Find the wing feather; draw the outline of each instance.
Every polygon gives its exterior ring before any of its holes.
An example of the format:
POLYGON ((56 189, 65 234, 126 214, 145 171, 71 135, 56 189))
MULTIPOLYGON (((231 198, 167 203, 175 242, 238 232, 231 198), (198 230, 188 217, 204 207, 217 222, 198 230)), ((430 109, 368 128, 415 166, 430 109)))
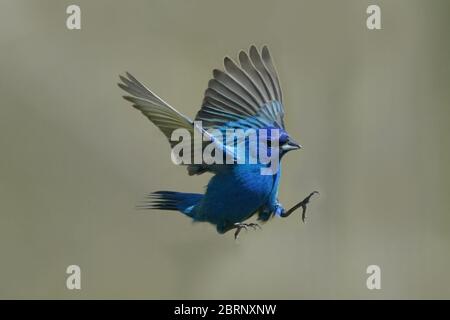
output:
POLYGON ((216 69, 213 72, 213 78, 209 82, 200 111, 196 115, 195 120, 203 122, 205 127, 219 128, 224 127, 234 127, 260 128, 270 126, 277 126, 284 129, 282 97, 280 82, 267 46, 262 47, 261 55, 255 46, 251 46, 248 53, 241 51, 238 57, 239 65, 227 56, 224 60, 224 71, 216 69))

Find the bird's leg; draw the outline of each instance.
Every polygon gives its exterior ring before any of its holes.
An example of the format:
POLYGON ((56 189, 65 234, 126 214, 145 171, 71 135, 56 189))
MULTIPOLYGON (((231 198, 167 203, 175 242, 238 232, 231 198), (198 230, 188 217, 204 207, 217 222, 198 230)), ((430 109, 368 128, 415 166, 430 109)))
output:
POLYGON ((280 216, 284 218, 287 217, 300 207, 302 208, 302 221, 305 222, 306 216, 306 211, 307 205, 310 201, 311 197, 315 194, 319 194, 319 192, 317 191, 313 191, 313 192, 309 194, 306 198, 294 206, 290 209, 284 212, 282 212, 280 216))
POLYGON ((234 236, 236 240, 239 236, 240 231, 243 229, 248 230, 248 227, 252 227, 255 231, 257 227, 258 228, 261 229, 261 227, 256 223, 235 223, 233 228, 237 229, 236 230, 234 236))

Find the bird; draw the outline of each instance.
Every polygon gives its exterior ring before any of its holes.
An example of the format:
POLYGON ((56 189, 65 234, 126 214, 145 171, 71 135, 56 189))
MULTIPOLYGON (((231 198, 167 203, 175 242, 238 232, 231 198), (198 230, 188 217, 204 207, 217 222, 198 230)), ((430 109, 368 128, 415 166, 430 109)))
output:
MULTIPOLYGON (((185 164, 190 176, 208 173, 213 174, 203 194, 169 191, 157 191, 149 194, 146 201, 138 208, 178 211, 196 222, 206 222, 214 225, 220 235, 234 229, 234 239, 238 238, 242 230, 261 228, 259 223, 245 222, 256 214, 259 222, 264 223, 276 216, 286 218, 298 208, 302 208, 302 220, 305 221, 307 204, 318 191, 313 191, 304 199, 288 210, 283 207, 278 198, 281 170, 281 161, 288 152, 303 148, 289 134, 285 128, 284 117, 283 95, 278 74, 267 46, 263 45, 260 51, 255 45, 251 45, 248 51, 240 50, 237 61, 228 57, 224 57, 224 70, 214 69, 212 78, 208 83, 200 109, 193 120, 172 107, 129 73, 119 76, 121 82, 117 85, 128 94, 122 97, 128 101, 162 131, 173 148, 178 142, 171 139, 175 130, 182 129, 194 136, 197 132, 210 138, 201 144, 200 149, 204 150, 207 144, 213 144, 216 149, 237 160, 236 152, 227 149, 228 144, 209 133, 208 129, 223 133, 229 130, 254 130, 258 138, 265 143, 267 154, 276 156, 276 168, 272 174, 262 174, 261 170, 269 165, 258 160, 252 162, 248 161, 227 163, 205 163, 205 161, 185 164), (275 130, 279 134, 269 134, 275 130)), ((264 143, 253 145, 242 139, 240 145, 242 150, 254 155, 264 143)))

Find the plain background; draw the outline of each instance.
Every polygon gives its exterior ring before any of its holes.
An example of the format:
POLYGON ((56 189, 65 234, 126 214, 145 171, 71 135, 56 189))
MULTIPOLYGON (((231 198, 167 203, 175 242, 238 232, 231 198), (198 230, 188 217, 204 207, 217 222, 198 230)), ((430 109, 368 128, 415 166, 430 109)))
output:
POLYGON ((75 2, 0 0, 0 298, 290 298, 450 298, 450 202, 449 198, 450 42, 448 38, 450 2, 445 0, 349 1, 183 1, 76 1, 82 12, 82 30, 66 30, 66 7, 75 2), (150 191, 165 190, 201 192, 209 177, 188 177, 185 170, 171 164, 169 145, 159 130, 121 98, 122 92, 117 86, 118 76, 128 70, 176 108, 192 117, 199 108, 212 68, 221 68, 224 55, 234 57, 252 44, 269 46, 283 84, 287 129, 305 148, 284 158, 280 199, 288 208, 316 188, 322 193, 309 207, 309 220, 303 225, 297 213, 288 219, 275 219, 263 226, 263 231, 243 233, 237 244, 231 233, 219 236, 211 225, 192 224, 187 218, 174 212, 136 211, 133 207, 150 191), (82 291, 68 291, 65 286, 67 265, 78 264, 82 271, 82 291), (374 263, 382 267, 382 290, 366 289, 366 267, 374 263), (380 4, 383 30, 369 31, 366 27, 367 5, 380 4))

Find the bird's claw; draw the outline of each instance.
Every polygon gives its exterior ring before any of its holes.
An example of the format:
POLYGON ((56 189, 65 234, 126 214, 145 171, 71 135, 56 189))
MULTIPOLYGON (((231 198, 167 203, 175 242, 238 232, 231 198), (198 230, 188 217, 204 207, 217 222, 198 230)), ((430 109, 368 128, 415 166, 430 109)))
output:
POLYGON ((236 241, 237 240, 242 229, 248 230, 248 227, 250 227, 254 229, 255 231, 257 228, 261 229, 261 227, 256 223, 235 223, 235 225, 234 225, 236 229, 234 236, 236 241))
POLYGON ((262 229, 260 225, 256 223, 250 223, 246 226, 252 227, 255 231, 257 229, 262 229))
POLYGON ((314 191, 308 195, 302 202, 301 200, 302 214, 302 222, 305 223, 306 215, 306 211, 307 205, 310 201, 311 197, 315 194, 319 194, 319 192, 318 191, 314 191))
POLYGON ((287 211, 282 214, 281 216, 283 217, 287 217, 293 212, 297 209, 301 207, 302 209, 302 215, 301 217, 303 222, 305 222, 306 217, 306 213, 307 205, 310 201, 311 197, 315 194, 319 194, 319 192, 317 191, 312 191, 307 197, 297 204, 287 211))

